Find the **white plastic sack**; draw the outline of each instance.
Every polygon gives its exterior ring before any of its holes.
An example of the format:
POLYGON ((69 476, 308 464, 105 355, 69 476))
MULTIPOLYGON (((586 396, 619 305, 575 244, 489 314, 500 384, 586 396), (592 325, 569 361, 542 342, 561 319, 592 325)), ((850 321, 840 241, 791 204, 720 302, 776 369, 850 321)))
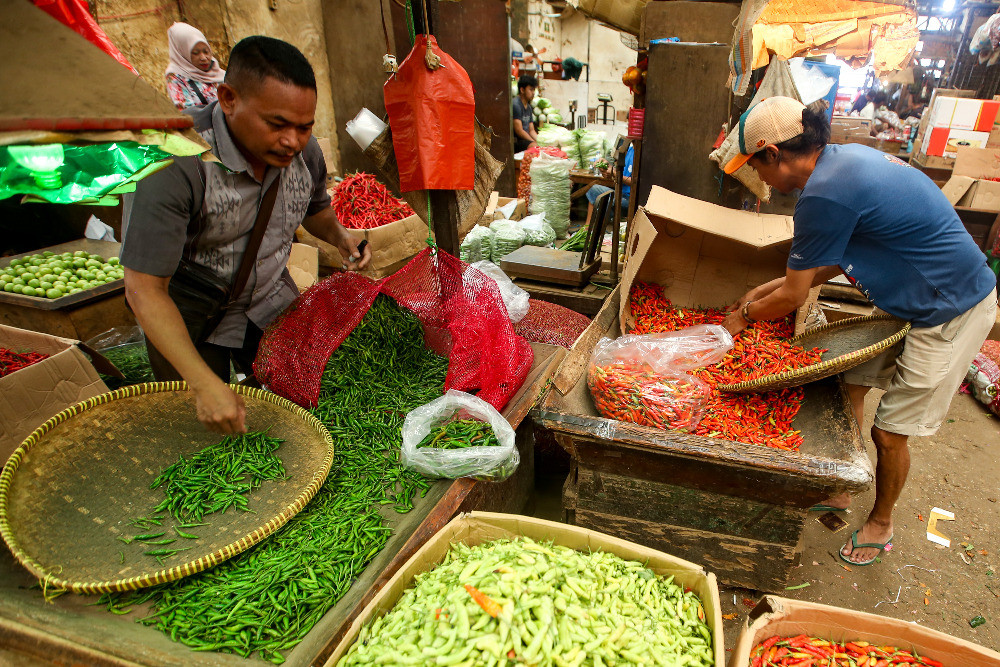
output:
POLYGON ((445 395, 413 410, 407 414, 402 427, 402 439, 401 460, 403 466, 429 477, 440 477, 453 479, 468 476, 478 480, 493 481, 504 481, 516 470, 519 460, 513 429, 504 417, 488 403, 472 395, 450 389, 445 395), (475 419, 489 423, 499 442, 499 446, 474 446, 462 449, 439 449, 417 446, 432 430, 453 419, 475 419))
POLYGON ((490 228, 494 233, 491 255, 492 262, 498 265, 505 256, 524 245, 526 234, 519 221, 499 220, 491 223, 490 228))
POLYGON ((475 269, 484 273, 494 280, 500 289, 501 295, 508 312, 509 319, 515 324, 525 317, 530 307, 529 294, 524 290, 515 285, 499 266, 488 260, 484 260, 470 264, 470 269, 475 269))
POLYGON ((571 185, 569 173, 574 164, 572 160, 553 157, 543 153, 531 161, 530 171, 531 181, 531 214, 545 213, 545 219, 557 234, 557 238, 566 238, 570 220, 570 205, 571 185))
POLYGON ((788 61, 790 71, 799 94, 799 99, 804 105, 808 105, 815 101, 826 97, 836 80, 832 77, 825 75, 819 67, 806 67, 804 58, 793 58, 788 61))
POLYGON ((592 364, 603 366, 615 363, 639 361, 649 366, 654 372, 664 374, 676 374, 718 363, 735 344, 731 335, 723 326, 703 324, 669 332, 635 335, 625 335, 607 343, 595 350, 592 364))
POLYGON ((493 232, 487 227, 480 226, 476 226, 469 232, 463 240, 460 247, 460 259, 465 262, 469 263, 478 262, 491 257, 492 249, 493 232))
POLYGON ((545 220, 545 214, 537 214, 525 218, 519 221, 526 234, 525 239, 525 245, 529 245, 541 247, 550 247, 556 239, 556 234, 554 229, 545 220))

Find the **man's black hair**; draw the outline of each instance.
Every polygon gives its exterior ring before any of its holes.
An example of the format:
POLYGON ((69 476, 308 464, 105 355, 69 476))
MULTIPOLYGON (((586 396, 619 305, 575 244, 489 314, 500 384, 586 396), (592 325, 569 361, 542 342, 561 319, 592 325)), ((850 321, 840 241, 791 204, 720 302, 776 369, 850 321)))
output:
POLYGON ((818 113, 807 108, 802 110, 803 131, 800 135, 775 145, 783 152, 795 155, 805 155, 821 149, 829 143, 831 132, 830 124, 827 119, 825 111, 818 113))
POLYGON ((519 93, 525 88, 530 86, 537 89, 538 85, 538 81, 536 77, 528 74, 524 74, 519 77, 518 82, 518 89, 519 93))
POLYGON ((302 53, 294 46, 281 40, 257 35, 242 39, 232 49, 225 77, 225 82, 242 91, 254 91, 268 77, 303 88, 316 90, 316 81, 312 66, 302 53))

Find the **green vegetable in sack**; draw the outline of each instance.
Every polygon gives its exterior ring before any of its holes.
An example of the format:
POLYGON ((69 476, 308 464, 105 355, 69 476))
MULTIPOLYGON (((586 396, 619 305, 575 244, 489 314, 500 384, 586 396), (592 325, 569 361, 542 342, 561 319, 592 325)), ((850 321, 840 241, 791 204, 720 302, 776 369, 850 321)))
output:
POLYGON ((492 247, 494 234, 488 227, 478 226, 470 231, 463 241, 460 247, 460 257, 464 262, 471 263, 490 259, 492 255, 492 247))
POLYGON ((494 233, 491 260, 499 266, 503 257, 524 245, 526 233, 518 221, 501 220, 493 223, 490 228, 494 233))

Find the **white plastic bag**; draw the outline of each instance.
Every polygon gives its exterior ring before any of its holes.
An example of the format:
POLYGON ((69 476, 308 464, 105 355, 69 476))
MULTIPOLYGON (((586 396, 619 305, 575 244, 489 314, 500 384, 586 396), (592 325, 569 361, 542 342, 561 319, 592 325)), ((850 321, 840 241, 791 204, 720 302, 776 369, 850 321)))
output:
POLYGON ((493 481, 504 481, 516 470, 519 460, 513 428, 497 410, 481 399, 463 392, 449 390, 445 395, 413 410, 407 414, 402 427, 402 439, 401 460, 403 466, 429 477, 440 477, 453 479, 468 476, 478 480, 493 481), (418 447, 419 443, 432 431, 455 419, 472 419, 489 423, 499 443, 495 446, 474 446, 458 449, 439 449, 432 447, 418 447))
POLYGON ((346 129, 349 134, 363 151, 387 128, 385 123, 372 112, 368 109, 363 107, 358 113, 355 118, 347 122, 346 129))
POLYGON ((545 214, 537 214, 525 218, 520 221, 521 226, 525 233, 525 245, 529 245, 541 247, 551 246, 556 239, 556 234, 554 229, 545 220, 545 214))
POLYGON ((553 157, 544 153, 532 159, 529 171, 531 178, 531 214, 544 213, 546 222, 552 227, 559 239, 566 238, 570 220, 571 186, 569 173, 574 164, 572 160, 553 157))
POLYGON ((642 361, 655 372, 663 374, 676 374, 718 363, 735 344, 731 335, 722 325, 701 324, 670 332, 622 336, 595 349, 593 364, 602 365, 625 361, 642 361))
POLYGON ((525 317, 530 307, 529 296, 527 292, 513 284, 509 277, 495 264, 488 259, 470 264, 470 268, 475 269, 484 273, 495 281, 500 289, 501 295, 508 312, 509 319, 515 324, 525 317))
POLYGON ((495 210, 501 215, 503 219, 510 219, 515 212, 519 201, 518 199, 513 199, 509 202, 495 210))
POLYGON ((519 221, 500 220, 492 223, 489 228, 495 233, 492 242, 491 258, 494 264, 499 264, 503 257, 524 245, 526 234, 519 221))
POLYGON ((469 263, 478 262, 491 257, 492 253, 493 238, 494 234, 488 227, 476 226, 469 232, 463 240, 460 247, 460 259, 465 262, 469 263))

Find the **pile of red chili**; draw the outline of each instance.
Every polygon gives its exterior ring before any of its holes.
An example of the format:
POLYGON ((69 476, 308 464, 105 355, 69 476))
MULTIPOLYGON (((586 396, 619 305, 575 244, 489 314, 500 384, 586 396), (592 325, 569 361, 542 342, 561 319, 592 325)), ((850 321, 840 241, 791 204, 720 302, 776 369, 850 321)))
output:
POLYGON ((50 355, 34 352, 18 353, 5 348, 0 348, 0 377, 3 377, 21 369, 43 360, 50 355))
MULTIPOLYGON (((787 342, 794 329, 792 317, 779 321, 763 321, 753 324, 734 338, 734 346, 723 360, 715 365, 693 371, 694 375, 706 382, 712 389, 705 414, 693 432, 698 435, 723 438, 748 444, 755 444, 796 451, 803 443, 800 433, 792 428, 792 421, 800 409, 803 393, 800 387, 764 393, 740 394, 719 392, 714 388, 718 385, 735 383, 765 375, 798 368, 819 362, 823 349, 804 350, 787 342)), ((659 285, 636 283, 631 294, 631 310, 637 323, 631 334, 643 334, 671 331, 699 324, 721 324, 726 314, 722 309, 686 309, 673 306, 659 285)))
POLYGON ((390 191, 373 176, 362 171, 348 176, 338 184, 332 195, 332 206, 340 222, 348 229, 372 229, 400 220, 414 214, 413 209, 405 202, 393 196, 390 191))
POLYGON ((941 662, 893 646, 877 645, 862 641, 839 643, 803 635, 785 638, 774 636, 759 644, 753 650, 749 667, 812 667, 822 665, 833 667, 901 667, 905 665, 923 665, 927 667, 943 667, 941 662))

